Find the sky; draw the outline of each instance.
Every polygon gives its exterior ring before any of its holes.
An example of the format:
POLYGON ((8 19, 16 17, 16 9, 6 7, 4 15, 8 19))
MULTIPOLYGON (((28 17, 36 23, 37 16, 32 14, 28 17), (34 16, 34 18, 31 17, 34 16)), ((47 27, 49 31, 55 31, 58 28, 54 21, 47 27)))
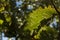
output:
MULTIPOLYGON (((2 40, 8 40, 8 37, 4 37, 4 33, 2 33, 2 40)), ((12 38, 12 40, 15 40, 15 38, 12 38)))
POLYGON ((19 0, 21 1, 17 1, 16 3, 16 7, 20 7, 21 4, 22 6, 23 1, 19 0))

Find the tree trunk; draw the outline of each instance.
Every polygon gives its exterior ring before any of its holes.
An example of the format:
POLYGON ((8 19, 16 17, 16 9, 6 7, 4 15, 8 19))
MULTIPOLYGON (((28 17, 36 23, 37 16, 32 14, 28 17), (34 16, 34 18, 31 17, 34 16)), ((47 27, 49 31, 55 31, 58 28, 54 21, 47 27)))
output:
POLYGON ((18 40, 18 38, 17 36, 15 40, 18 40))

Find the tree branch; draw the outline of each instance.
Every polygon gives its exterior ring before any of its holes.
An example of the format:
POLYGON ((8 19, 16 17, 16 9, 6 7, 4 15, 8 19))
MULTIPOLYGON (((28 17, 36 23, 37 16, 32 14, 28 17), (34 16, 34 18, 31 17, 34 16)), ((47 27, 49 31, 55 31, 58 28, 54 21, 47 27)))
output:
POLYGON ((58 14, 59 16, 60 14, 60 13, 57 8, 53 2, 53 0, 50 0, 51 3, 55 9, 58 14))

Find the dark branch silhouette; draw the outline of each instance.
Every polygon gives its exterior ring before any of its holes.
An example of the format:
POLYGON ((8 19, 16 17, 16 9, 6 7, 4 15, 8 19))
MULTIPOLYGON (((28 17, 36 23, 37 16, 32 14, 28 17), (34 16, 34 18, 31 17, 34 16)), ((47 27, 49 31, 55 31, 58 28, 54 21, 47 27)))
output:
POLYGON ((55 9, 58 14, 59 16, 60 14, 60 13, 57 8, 53 2, 53 0, 50 0, 51 3, 55 9))

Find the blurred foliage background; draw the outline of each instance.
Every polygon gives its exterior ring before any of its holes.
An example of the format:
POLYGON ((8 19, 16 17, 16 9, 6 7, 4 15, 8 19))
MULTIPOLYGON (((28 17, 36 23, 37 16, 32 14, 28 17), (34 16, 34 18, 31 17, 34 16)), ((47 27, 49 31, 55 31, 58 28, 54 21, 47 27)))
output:
POLYGON ((59 37, 60 33, 60 0, 0 0, 0 30, 1 34, 2 32, 6 35, 4 36, 10 38, 15 37, 16 39, 17 40, 60 40, 60 35, 59 37))

